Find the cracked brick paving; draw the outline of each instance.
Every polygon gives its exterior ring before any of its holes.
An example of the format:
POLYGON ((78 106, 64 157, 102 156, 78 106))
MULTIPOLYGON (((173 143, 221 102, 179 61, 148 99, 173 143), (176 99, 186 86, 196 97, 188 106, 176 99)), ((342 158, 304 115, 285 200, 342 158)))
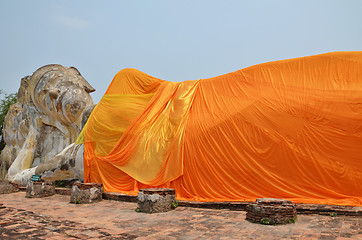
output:
POLYGON ((43 198, 27 199, 24 192, 0 195, 0 239, 115 239, 362 239, 362 217, 340 216, 332 217, 328 215, 303 215, 299 214, 297 222, 293 224, 274 226, 255 224, 245 220, 246 212, 221 209, 205 209, 185 207, 179 207, 171 212, 152 214, 139 213, 135 212, 137 205, 136 203, 107 200, 92 204, 69 204, 69 196, 59 195, 43 198))

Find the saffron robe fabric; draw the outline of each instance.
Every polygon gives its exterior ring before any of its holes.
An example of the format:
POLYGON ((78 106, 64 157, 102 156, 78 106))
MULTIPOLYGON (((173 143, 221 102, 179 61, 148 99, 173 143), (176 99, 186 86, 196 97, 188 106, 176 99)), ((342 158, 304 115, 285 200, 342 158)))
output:
POLYGON ((141 188, 158 187, 171 187, 175 189, 177 198, 183 200, 208 201, 251 201, 261 197, 285 198, 297 203, 336 204, 362 206, 362 52, 334 52, 325 54, 260 64, 212 78, 181 82, 170 82, 153 77, 134 69, 124 69, 117 73, 104 96, 93 111, 77 142, 85 144, 84 163, 85 181, 103 183, 105 191, 136 195, 141 188))

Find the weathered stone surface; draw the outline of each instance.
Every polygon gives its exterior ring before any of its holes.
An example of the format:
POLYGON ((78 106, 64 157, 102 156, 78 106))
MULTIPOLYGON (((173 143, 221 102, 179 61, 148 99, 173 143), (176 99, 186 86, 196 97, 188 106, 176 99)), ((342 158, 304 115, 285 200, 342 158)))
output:
POLYGON ((4 180, 0 180, 0 194, 14 193, 15 192, 19 191, 19 186, 17 184, 10 181, 4 180))
POLYGON ((149 188, 151 189, 142 189, 139 191, 138 198, 138 208, 140 212, 153 213, 166 212, 172 210, 172 205, 175 201, 175 190, 170 188, 153 188, 155 189, 149 188))
POLYGON ((255 200, 256 202, 247 206, 247 212, 246 219, 253 222, 258 223, 276 225, 274 224, 279 224, 294 223, 296 219, 296 214, 297 212, 294 204, 290 201, 282 199, 268 198, 263 198, 255 200))
POLYGON ((29 181, 28 180, 26 191, 26 197, 29 198, 40 198, 54 195, 55 193, 55 186, 54 181, 35 182, 29 181))
POLYGON ((73 184, 72 189, 70 200, 71 203, 82 204, 98 202, 102 200, 102 198, 103 184, 99 183, 81 183, 77 182, 73 184))
POLYGON ((0 179, 4 179, 7 174, 9 168, 19 153, 21 149, 24 144, 24 140, 28 134, 29 128, 29 119, 25 113, 21 103, 18 102, 12 105, 11 105, 6 116, 5 116, 3 128, 3 137, 6 144, 5 148, 2 151, 0 157, 0 179))
POLYGON ((35 71, 32 76, 22 78, 18 94, 18 102, 11 106, 4 122, 4 140, 6 145, 0 156, 0 179, 6 178, 24 186, 33 174, 41 174, 45 180, 83 179, 83 146, 74 143, 83 125, 94 106, 93 101, 89 93, 95 91, 92 87, 82 76, 76 68, 72 67, 68 68, 57 64, 43 66, 35 71))

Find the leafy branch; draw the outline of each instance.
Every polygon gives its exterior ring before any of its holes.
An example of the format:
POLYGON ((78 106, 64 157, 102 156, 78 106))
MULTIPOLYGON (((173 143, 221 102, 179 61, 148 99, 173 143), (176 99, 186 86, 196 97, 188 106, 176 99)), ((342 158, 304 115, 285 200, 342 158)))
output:
POLYGON ((1 99, 0 100, 0 152, 2 151, 5 146, 5 143, 3 137, 3 128, 5 117, 11 105, 17 102, 17 93, 8 94, 1 90, 0 91, 0 95, 4 95, 5 96, 1 99))

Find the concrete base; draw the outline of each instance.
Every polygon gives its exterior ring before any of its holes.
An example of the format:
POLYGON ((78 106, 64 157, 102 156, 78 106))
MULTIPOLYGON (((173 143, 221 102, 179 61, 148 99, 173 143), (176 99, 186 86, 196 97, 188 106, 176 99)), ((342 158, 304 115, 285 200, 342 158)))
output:
POLYGON ((81 183, 75 182, 72 187, 72 191, 70 199, 70 203, 81 204, 91 203, 98 202, 102 200, 102 196, 103 186, 101 183, 81 183))
POLYGON ((172 204, 175 203, 175 190, 170 188, 153 188, 155 189, 149 188, 151 189, 142 189, 139 191, 138 198, 138 209, 140 212, 153 213, 165 212, 169 211, 173 209, 172 204))
POLYGON ((0 180, 0 194, 5 194, 17 192, 19 191, 19 187, 18 184, 12 182, 7 180, 0 180))
POLYGON ((290 201, 282 199, 268 198, 262 198, 256 200, 256 202, 247 206, 247 211, 246 220, 256 223, 275 225, 280 224, 294 223, 296 219, 297 215, 296 214, 297 212, 294 204, 290 201))
POLYGON ((51 196, 55 194, 55 185, 54 181, 35 182, 29 181, 28 180, 26 191, 26 197, 29 198, 39 198, 51 196))

